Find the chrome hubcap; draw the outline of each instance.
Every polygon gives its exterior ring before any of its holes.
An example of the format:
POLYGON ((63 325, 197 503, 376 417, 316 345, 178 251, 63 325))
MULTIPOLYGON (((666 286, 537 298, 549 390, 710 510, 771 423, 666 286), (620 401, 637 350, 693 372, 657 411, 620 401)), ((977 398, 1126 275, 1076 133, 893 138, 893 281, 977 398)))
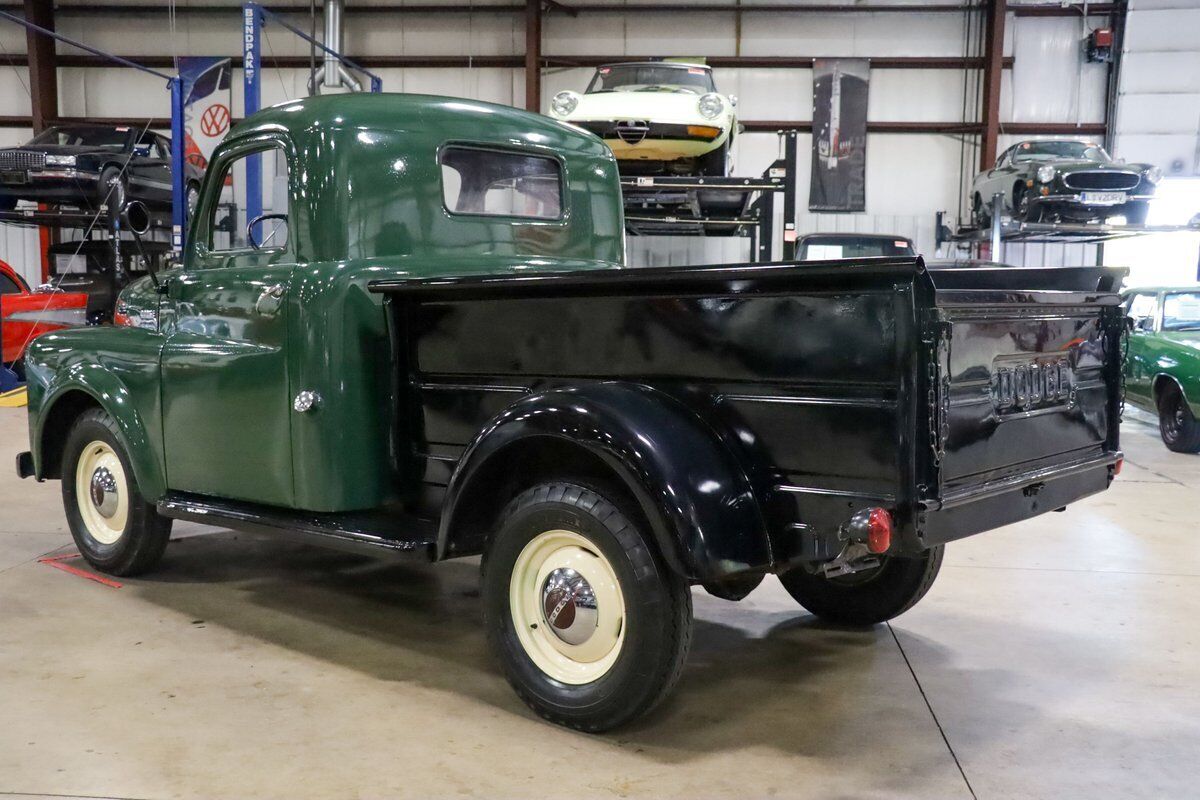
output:
POLYGON ((111 519, 117 511, 119 500, 119 493, 116 479, 108 468, 102 466, 95 469, 90 480, 90 499, 97 512, 106 519, 111 519))
POLYGON ((599 624, 598 602, 594 591, 586 579, 573 568, 562 567, 553 570, 547 577, 542 588, 542 601, 543 621, 560 640, 572 645, 584 644, 595 632, 599 624))

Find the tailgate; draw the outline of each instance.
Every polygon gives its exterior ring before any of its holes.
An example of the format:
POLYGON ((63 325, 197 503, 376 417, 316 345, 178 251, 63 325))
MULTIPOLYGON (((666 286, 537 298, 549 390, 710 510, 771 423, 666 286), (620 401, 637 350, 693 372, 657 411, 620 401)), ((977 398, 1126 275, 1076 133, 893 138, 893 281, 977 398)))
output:
POLYGON ((1122 271, 1090 269, 1014 270, 963 270, 954 275, 934 272, 935 300, 927 327, 929 369, 937 387, 929 401, 938 505, 946 506, 1019 487, 1112 460, 1118 448, 1117 431, 1121 387, 1120 352, 1123 319, 1116 290, 1122 271))

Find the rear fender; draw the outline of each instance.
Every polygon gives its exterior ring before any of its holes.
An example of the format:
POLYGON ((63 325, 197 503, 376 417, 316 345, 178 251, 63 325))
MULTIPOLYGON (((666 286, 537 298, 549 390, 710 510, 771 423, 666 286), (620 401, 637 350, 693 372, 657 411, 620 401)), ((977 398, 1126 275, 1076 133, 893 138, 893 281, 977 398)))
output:
MULTIPOLYGON (((648 521, 665 562, 690 580, 706 583, 739 573, 768 569, 772 562, 771 549, 759 505, 743 469, 717 434, 695 414, 667 395, 644 386, 621 383, 598 383, 570 389, 555 390, 523 398, 491 421, 468 447, 449 482, 439 534, 438 558, 478 551, 477 532, 463 531, 464 510, 481 501, 491 481, 478 477, 497 474, 487 468, 492 459, 505 459, 505 449, 541 436, 584 449, 599 460, 625 485, 648 521)), ((521 469, 515 463, 507 471, 521 469)))

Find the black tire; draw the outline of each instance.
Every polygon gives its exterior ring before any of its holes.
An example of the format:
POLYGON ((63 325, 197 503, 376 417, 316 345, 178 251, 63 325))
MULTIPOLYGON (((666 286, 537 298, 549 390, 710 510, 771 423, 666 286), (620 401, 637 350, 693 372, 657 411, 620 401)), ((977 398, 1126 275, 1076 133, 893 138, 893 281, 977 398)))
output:
POLYGON ((976 193, 973 198, 972 207, 972 218, 976 227, 982 230, 991 228, 991 216, 980 195, 976 193))
POLYGON ((194 182, 188 182, 185 188, 185 203, 186 213, 185 218, 190 221, 195 212, 196 204, 198 203, 200 187, 198 183, 194 182))
POLYGON ((1124 214, 1127 225, 1135 226, 1140 226, 1145 225, 1148 216, 1149 208, 1149 203, 1143 202, 1129 203, 1124 210, 1124 214))
POLYGON ((87 562, 100 571, 119 576, 131 576, 145 572, 154 567, 161 558, 170 536, 171 520, 158 515, 153 505, 144 500, 133 478, 133 472, 115 420, 102 409, 91 409, 78 416, 66 438, 62 459, 62 493, 67 519, 75 542, 87 562), (115 476, 116 494, 127 493, 125 522, 114 541, 105 541, 107 537, 93 530, 85 520, 86 509, 81 509, 81 503, 91 504, 99 509, 91 494, 81 497, 77 487, 79 464, 86 448, 102 449, 107 446, 119 462, 122 478, 115 476))
POLYGON ((1200 427, 1192 413, 1179 387, 1173 383, 1168 383, 1158 400, 1160 435, 1167 448, 1175 452, 1184 453, 1200 453, 1200 427))
MULTIPOLYGON (((691 593, 685 581, 665 566, 649 537, 616 504, 593 490, 569 483, 547 483, 529 489, 510 501, 484 556, 482 588, 484 617, 490 644, 516 694, 539 715, 552 722, 585 732, 606 731, 647 713, 667 696, 680 677, 690 644, 692 625, 691 593), (610 667, 592 681, 567 683, 550 675, 535 662, 518 634, 509 589, 519 571, 527 545, 558 531, 580 536, 590 544, 586 551, 614 575, 624 601, 624 616, 614 630, 621 631, 610 667)), ((555 627, 542 615, 543 631, 534 635, 538 623, 530 624, 527 636, 551 642, 555 627)), ((534 600, 541 610, 546 598, 534 585, 534 600)), ((597 600, 598 612, 604 622, 604 604, 597 600)), ((571 618, 577 613, 575 602, 570 603, 571 618)))
POLYGON ((884 557, 879 568, 832 579, 797 568, 779 576, 784 587, 801 606, 820 618, 837 624, 851 626, 871 626, 895 618, 915 605, 930 589, 942 565, 944 546, 939 545, 916 557, 884 557))
POLYGON ((1042 205, 1031 201, 1032 194, 1024 187, 1015 188, 1014 203, 1015 212, 1014 216, 1025 222, 1032 223, 1038 223, 1042 221, 1044 216, 1042 205))
POLYGON ((728 173, 728 146, 727 144, 701 156, 697 160, 697 174, 705 177, 725 177, 728 173))
POLYGON ((120 168, 114 165, 110 165, 102 170, 97 187, 96 209, 106 205, 111 209, 123 209, 127 196, 125 180, 120 168))

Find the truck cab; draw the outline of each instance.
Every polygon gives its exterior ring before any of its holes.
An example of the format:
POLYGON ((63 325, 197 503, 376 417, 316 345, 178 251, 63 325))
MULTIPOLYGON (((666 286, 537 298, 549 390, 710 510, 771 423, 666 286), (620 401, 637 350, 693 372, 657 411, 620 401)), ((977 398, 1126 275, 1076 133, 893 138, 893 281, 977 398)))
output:
POLYGON ((531 113, 473 101, 408 95, 347 95, 288 102, 246 119, 217 149, 202 187, 182 266, 140 279, 121 293, 115 326, 47 334, 28 353, 30 451, 17 458, 21 476, 62 480, 64 508, 79 551, 98 569, 124 575, 145 572, 162 560, 174 518, 285 535, 382 555, 417 554, 436 560, 482 554, 482 604, 489 641, 517 695, 548 720, 589 732, 615 727, 651 710, 675 685, 691 639, 691 586, 737 601, 773 572, 804 608, 840 625, 873 625, 905 612, 930 589, 947 542, 1056 509, 1108 487, 1119 468, 1121 273, 1110 270, 964 269, 932 275, 917 256, 625 270, 621 195, 615 160, 601 140, 581 129, 531 113), (273 178, 261 205, 247 197, 231 212, 223 196, 255 161, 273 178))

